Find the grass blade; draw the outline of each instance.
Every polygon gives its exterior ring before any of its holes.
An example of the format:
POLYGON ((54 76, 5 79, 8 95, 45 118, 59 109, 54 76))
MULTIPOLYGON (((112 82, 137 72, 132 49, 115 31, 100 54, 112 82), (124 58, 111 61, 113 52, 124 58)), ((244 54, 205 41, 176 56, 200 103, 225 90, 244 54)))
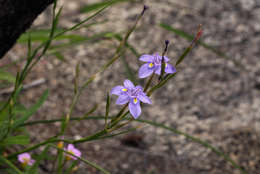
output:
MULTIPOLYGON (((238 169, 240 170, 242 174, 247 174, 247 172, 234 161, 229 156, 222 152, 212 145, 196 137, 190 135, 184 132, 178 130, 174 128, 164 125, 164 124, 153 121, 146 120, 142 119, 135 119, 137 120, 132 120, 134 121, 148 124, 153 126, 156 127, 164 129, 176 134, 181 135, 192 141, 197 143, 200 144, 206 148, 211 150, 219 156, 224 158, 224 160, 230 163, 233 167, 238 169)), ((63 120, 61 119, 58 119, 54 120, 43 120, 39 121, 29 122, 22 126, 25 126, 37 124, 47 124, 51 123, 60 122, 63 120)), ((101 120, 106 118, 103 116, 93 116, 91 117, 87 117, 86 120, 101 120)), ((82 118, 80 117, 75 117, 70 119, 73 120, 78 120, 82 118)), ((114 117, 109 117, 109 119, 112 119, 114 117)), ((130 119, 132 118, 127 118, 130 119)))
POLYGON ((110 172, 109 172, 100 166, 94 163, 80 157, 73 155, 75 154, 70 153, 63 149, 57 147, 56 145, 52 144, 50 145, 55 148, 64 152, 65 153, 75 157, 76 158, 86 164, 87 164, 103 173, 104 174, 110 174, 110 172))
POLYGON ((13 163, 4 157, 0 155, 0 161, 1 161, 6 164, 15 171, 19 174, 25 174, 19 170, 13 163))
POLYGON ((106 107, 105 120, 105 127, 107 130, 107 119, 109 116, 110 100, 111 101, 110 99, 110 95, 108 91, 107 96, 106 103, 106 107))
POLYGON ((25 145, 29 144, 30 140, 30 137, 28 136, 22 135, 19 135, 15 136, 10 136, 5 139, 0 144, 0 146, 8 146, 17 144, 21 145, 25 145))
POLYGON ((20 118, 16 120, 15 121, 13 127, 14 129, 18 127, 21 123, 22 124, 29 119, 32 115, 36 113, 39 108, 41 107, 47 98, 48 96, 48 90, 46 90, 37 102, 37 103, 32 106, 28 109, 26 111, 22 112, 23 116, 20 118))
POLYGON ((99 9, 109 4, 110 2, 112 6, 113 5, 117 3, 131 1, 129 0, 113 0, 111 1, 107 1, 95 3, 84 6, 80 11, 82 12, 80 13, 88 13, 99 9))
POLYGON ((0 69, 0 80, 3 80, 8 82, 14 84, 16 80, 15 76, 10 73, 6 71, 4 71, 0 69))
MULTIPOLYGON (((235 64, 241 67, 242 67, 242 64, 234 60, 228 56, 224 53, 204 42, 200 40, 198 40, 197 43, 205 48, 209 50, 215 54, 225 59, 230 60, 235 64)), ((173 32, 179 36, 186 39, 186 40, 191 41, 192 41, 194 37, 191 35, 179 29, 173 27, 169 25, 162 23, 161 22, 160 27, 161 27, 169 31, 173 32)))

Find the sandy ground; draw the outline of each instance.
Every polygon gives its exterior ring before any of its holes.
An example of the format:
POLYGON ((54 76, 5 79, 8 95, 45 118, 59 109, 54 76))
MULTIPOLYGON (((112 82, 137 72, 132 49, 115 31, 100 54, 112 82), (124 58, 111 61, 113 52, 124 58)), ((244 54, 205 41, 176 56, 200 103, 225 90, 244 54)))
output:
MULTIPOLYGON (((149 9, 137 29, 130 38, 130 43, 141 53, 151 54, 162 50, 164 40, 167 39, 171 41, 167 56, 171 58, 171 63, 175 63, 177 58, 188 44, 186 40, 174 34, 159 27, 162 22, 180 29, 192 34, 196 32, 198 24, 203 24, 203 33, 202 40, 227 54, 231 58, 241 63, 242 67, 236 66, 232 61, 221 58, 210 51, 200 46, 196 46, 181 65, 177 76, 164 87, 152 96, 153 106, 144 106, 141 118, 160 122, 205 140, 228 154, 251 174, 259 174, 260 154, 260 108, 260 63, 259 59, 260 31, 260 1, 256 0, 184 0, 180 2, 176 0, 145 0, 140 3, 122 3, 110 8, 93 20, 97 22, 108 21, 102 24, 94 26, 88 29, 82 28, 76 33, 86 36, 105 31, 123 32, 134 23, 135 17, 142 9, 142 4, 148 5, 149 9)), ((100 165, 108 170, 113 174, 164 174, 168 173, 195 174, 207 174, 240 173, 236 169, 212 152, 198 144, 165 130, 148 126, 144 126, 133 134, 139 138, 138 148, 122 144, 123 135, 112 139, 82 144, 78 146, 83 152, 83 157, 100 165)), ((81 61, 80 81, 82 82, 86 80, 111 58, 117 42, 106 40, 99 42, 87 42, 83 44, 63 51, 67 63, 59 61, 52 56, 45 57, 33 71, 27 81, 44 78, 48 81, 40 86, 25 91, 21 101, 28 105, 36 101, 45 89, 49 89, 49 96, 45 104, 32 119, 34 120, 59 118, 67 112, 73 95, 73 81, 74 69, 77 63, 81 61)), ((113 86, 121 84, 127 77, 121 61, 117 61, 85 90, 73 114, 75 116, 82 115, 95 105, 100 104, 94 115, 104 114, 105 98, 106 94, 113 86)), ((60 27, 68 27, 86 18, 89 14, 78 14, 81 6, 98 1, 86 1, 82 0, 74 1, 64 0, 59 3, 64 6, 60 27)), ((67 137, 72 138, 84 137, 104 127, 104 121, 83 121, 70 126, 67 137)), ((29 128, 33 143, 39 142, 59 131, 60 123, 47 126, 41 125, 34 126, 29 128)), ((45 28, 49 22, 51 9, 49 9, 35 21, 33 28, 45 28)), ((128 50, 125 57, 137 76, 138 68, 142 63, 128 50)), ((25 47, 21 45, 16 45, 5 58, 10 60, 25 54, 25 47)), ((80 169, 75 173, 100 173, 80 163, 80 169)), ((112 114, 121 108, 112 104, 112 114)), ((114 96, 112 102, 116 102, 114 96)), ((141 79, 140 83, 145 84, 141 79)))

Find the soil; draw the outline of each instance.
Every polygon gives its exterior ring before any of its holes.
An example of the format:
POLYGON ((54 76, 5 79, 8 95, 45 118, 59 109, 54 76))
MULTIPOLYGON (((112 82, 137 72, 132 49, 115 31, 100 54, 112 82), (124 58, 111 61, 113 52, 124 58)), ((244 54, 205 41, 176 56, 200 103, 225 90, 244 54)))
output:
MULTIPOLYGON (((134 22, 136 17, 142 10, 142 5, 146 4, 149 8, 137 28, 131 36, 129 41, 140 54, 151 54, 162 51, 164 40, 170 40, 170 44, 167 54, 173 64, 185 48, 189 45, 188 41, 177 35, 160 27, 159 23, 165 23, 192 34, 196 33, 199 24, 203 25, 203 35, 201 39, 205 42, 228 55, 231 59, 223 59, 206 48, 197 45, 187 57, 178 69, 179 73, 166 86, 155 92, 152 98, 153 104, 143 106, 141 118, 166 124, 208 142, 227 154, 250 174, 259 174, 260 154, 260 63, 259 59, 260 55, 259 47, 260 43, 260 1, 256 0, 184 0, 180 1, 174 0, 159 1, 155 0, 121 3, 115 5, 96 17, 93 21, 98 22, 108 21, 88 28, 83 28, 74 33, 88 37, 104 31, 119 32, 125 32, 134 22), (239 62, 242 66, 237 66, 233 60, 239 62)), ((129 135, 119 136, 115 138, 84 143, 76 146, 83 152, 83 157, 98 164, 114 174, 180 174, 226 174, 230 173, 234 174, 241 173, 223 159, 201 145, 166 130, 134 122, 131 126, 144 125, 139 129, 129 135)), ((59 118, 68 112, 73 97, 73 83, 75 66, 80 62, 80 76, 79 81, 83 83, 104 64, 111 58, 119 42, 108 40, 101 41, 91 41, 62 51, 67 62, 60 61, 53 56, 47 56, 40 62, 27 79, 26 84, 35 79, 44 78, 48 81, 44 84, 24 91, 20 101, 28 106, 36 102, 45 89, 49 89, 49 97, 38 113, 33 116, 31 120, 52 119, 59 118)), ((123 80, 127 78, 123 63, 120 59, 98 77, 83 93, 72 115, 81 116, 98 103, 98 108, 93 115, 104 115, 106 93, 114 86, 122 84, 123 80)), ((80 13, 81 7, 98 1, 93 0, 89 1, 80 0, 76 1, 63 0, 58 3, 64 6, 59 27, 63 28, 71 26, 91 15, 80 13)), ((103 120, 95 121, 87 120, 71 124, 65 138, 75 139, 87 136, 103 128, 104 124, 103 120)), ((60 123, 47 125, 40 125, 28 127, 33 143, 40 142, 53 135, 60 129, 60 123)), ((9 62, 23 56, 26 52, 26 45, 17 44, 6 56, 3 61, 9 62)), ((51 14, 51 9, 47 9, 35 22, 32 28, 45 28, 50 24, 51 14)), ((137 77, 138 69, 142 63, 128 50, 124 56, 137 77)), ((79 168, 75 173, 100 173, 92 168, 80 163, 79 168)), ((121 108, 114 104, 116 97, 112 97, 111 110, 112 115, 121 108)), ((144 80, 140 80, 140 84, 144 85, 144 80)))

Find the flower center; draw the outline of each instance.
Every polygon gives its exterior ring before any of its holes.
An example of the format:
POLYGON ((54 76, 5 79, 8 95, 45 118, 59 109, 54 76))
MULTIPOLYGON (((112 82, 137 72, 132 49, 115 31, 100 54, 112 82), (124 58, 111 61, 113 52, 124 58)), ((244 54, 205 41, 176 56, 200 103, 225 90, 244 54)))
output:
POLYGON ((141 89, 137 88, 135 88, 130 91, 130 96, 134 98, 136 98, 141 91, 141 89))
POLYGON ((122 91, 127 92, 125 91, 129 91, 125 88, 123 88, 122 91))
POLYGON ((134 104, 136 104, 138 100, 136 99, 138 98, 134 98, 133 102, 134 100, 134 104))
POLYGON ((157 65, 160 65, 161 63, 161 58, 160 60, 159 56, 155 56, 154 61, 153 63, 157 65))
POLYGON ((74 155, 74 152, 70 150, 68 152, 74 155))
POLYGON ((31 159, 25 158, 23 158, 24 163, 23 161, 24 164, 28 164, 30 160, 31 159))
POLYGON ((155 65, 153 63, 149 63, 149 68, 151 68, 155 65))

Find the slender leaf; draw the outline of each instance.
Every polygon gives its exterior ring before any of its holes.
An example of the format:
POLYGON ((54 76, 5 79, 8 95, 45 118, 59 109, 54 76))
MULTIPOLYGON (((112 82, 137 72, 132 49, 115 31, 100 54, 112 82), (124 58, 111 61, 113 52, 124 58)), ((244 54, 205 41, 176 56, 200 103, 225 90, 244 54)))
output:
POLYGON ((4 157, 0 155, 0 161, 3 161, 1 162, 6 164, 16 172, 16 173, 21 174, 25 174, 17 168, 13 163, 4 157))
POLYGON ((48 90, 46 90, 40 98, 35 105, 31 106, 30 108, 25 111, 22 112, 22 115, 24 115, 20 118, 16 120, 15 121, 13 127, 14 125, 14 128, 18 127, 21 123, 22 124, 29 119, 32 115, 36 113, 37 111, 43 104, 47 98, 48 94, 48 90))
POLYGON ((6 81, 10 83, 15 83, 16 79, 15 76, 8 72, 4 71, 0 69, 0 80, 2 80, 6 81))
MULTIPOLYGON (((211 150, 218 155, 224 158, 224 160, 228 162, 234 167, 240 170, 242 174, 246 174, 248 173, 233 160, 226 154, 222 152, 215 147, 209 143, 198 138, 181 131, 178 130, 172 127, 170 127, 158 122, 141 119, 134 119, 133 121, 145 123, 159 128, 165 129, 176 134, 181 135, 190 140, 199 144, 200 144, 206 148, 211 150)), ((57 119, 53 120, 44 120, 31 122, 24 125, 23 126, 27 125, 42 124, 47 124, 51 123, 60 122, 63 120, 61 119, 57 119)), ((88 117, 84 119, 89 120, 91 119, 94 120, 102 120, 106 118, 103 116, 94 116, 92 117, 88 117)), ((80 117, 76 117, 74 118, 69 119, 71 120, 78 120, 82 118, 80 117)), ((109 119, 112 119, 114 117, 109 117, 109 119)), ((126 118, 124 119, 128 119, 130 118, 126 118)))
POLYGON ((30 140, 30 137, 28 136, 22 135, 18 135, 16 136, 11 136, 7 137, 4 141, 0 143, 1 146, 14 145, 16 144, 19 145, 17 144, 21 145, 25 145, 29 144, 30 140))
POLYGON ((108 91, 107 95, 106 104, 106 108, 105 119, 106 117, 105 122, 105 128, 107 128, 107 119, 109 116, 110 103, 111 99, 110 101, 110 95, 108 91))
POLYGON ((48 153, 47 153, 50 147, 48 144, 44 149, 41 154, 37 156, 35 163, 34 162, 33 166, 30 167, 27 173, 30 174, 35 174, 39 173, 37 171, 39 165, 41 161, 48 157, 48 153))
POLYGON ((190 51, 191 51, 192 47, 187 47, 182 54, 178 59, 175 65, 178 66, 184 59, 190 51))
MULTIPOLYGON (((28 42, 28 36, 26 35, 30 35, 31 37, 31 42, 44 42, 48 40, 49 38, 49 34, 51 30, 49 29, 41 29, 37 30, 31 30, 24 34, 20 36, 19 40, 18 38, 18 43, 24 43, 28 42)), ((57 41, 66 40, 79 40, 84 39, 84 37, 77 34, 67 34, 65 35, 61 35, 53 39, 54 40, 59 40, 57 41)), ((57 34, 58 32, 62 32, 65 30, 63 29, 56 29, 54 34, 57 34)))
MULTIPOLYGON (((197 43, 207 49, 211 51, 217 55, 225 59, 230 60, 236 64, 236 65, 241 66, 242 66, 242 64, 231 58, 224 53, 210 45, 200 40, 197 43)), ((169 31, 171 31, 178 35, 178 36, 182 36, 180 37, 184 38, 189 41, 192 41, 194 37, 191 35, 187 33, 182 30, 178 29, 166 24, 162 23, 161 22, 160 27, 161 27, 169 31)))
POLYGON ((83 13, 88 13, 99 9, 109 4, 110 2, 112 6, 113 3, 113 5, 117 3, 131 1, 129 0, 113 0, 111 1, 106 1, 90 4, 89 4, 85 6, 80 10, 82 14, 83 13))
POLYGON ((53 37, 55 38, 61 36, 70 31, 74 31, 82 27, 83 24, 87 22, 91 19, 95 17, 105 10, 107 8, 112 5, 111 2, 112 0, 107 1, 109 2, 109 3, 97 11, 92 15, 82 21, 67 29, 61 32, 60 32, 53 37))
POLYGON ((69 47, 70 48, 74 46, 76 46, 86 42, 93 41, 97 41, 104 37, 105 36, 107 32, 101 32, 103 33, 99 33, 92 35, 94 36, 87 37, 83 37, 80 39, 73 40, 69 40, 69 42, 57 44, 58 45, 54 45, 49 48, 48 53, 53 54, 53 53, 61 51, 61 50, 69 47))
POLYGON ((72 156, 73 156, 84 163, 89 165, 94 168, 98 170, 104 174, 110 174, 110 172, 109 172, 100 166, 92 162, 77 156, 71 153, 70 153, 63 149, 58 148, 56 145, 51 144, 51 146, 64 152, 67 154, 71 155, 72 156))

